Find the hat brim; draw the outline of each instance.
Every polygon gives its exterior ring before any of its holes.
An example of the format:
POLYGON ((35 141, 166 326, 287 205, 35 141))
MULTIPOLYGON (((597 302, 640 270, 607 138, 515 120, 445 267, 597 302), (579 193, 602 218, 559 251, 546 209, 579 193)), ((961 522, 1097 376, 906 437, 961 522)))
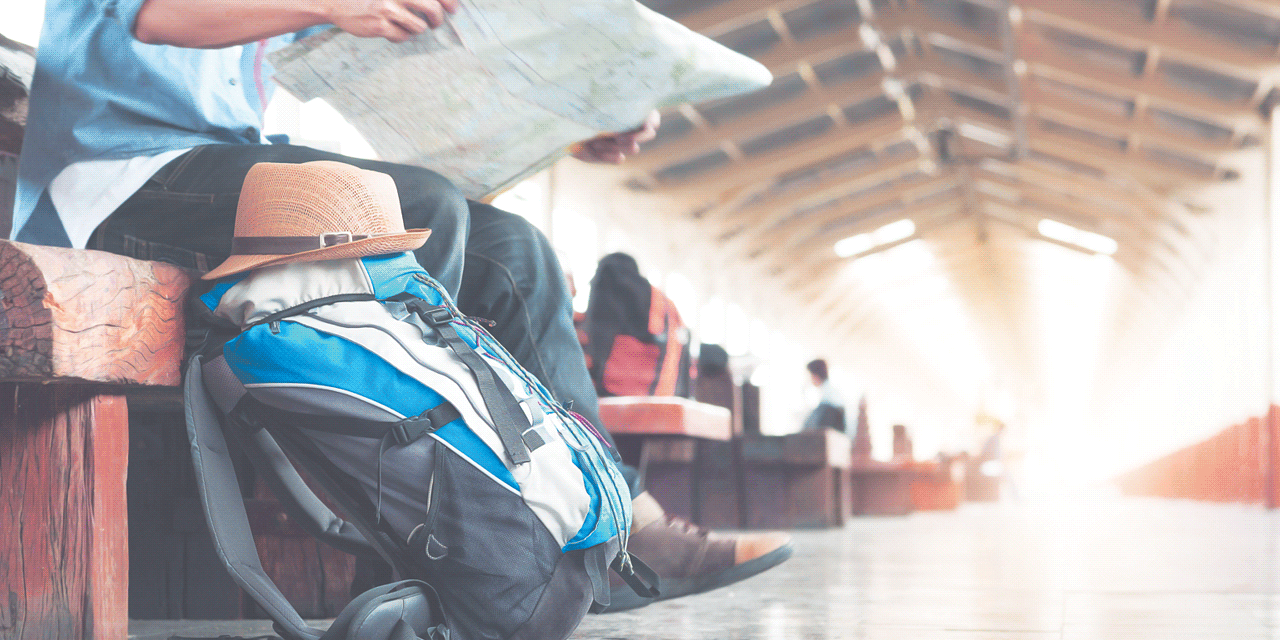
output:
POLYGON ((422 247, 431 233, 431 229, 413 229, 403 233, 371 237, 342 244, 293 254, 279 255, 233 255, 217 267, 201 277, 205 280, 212 280, 267 266, 292 263, 355 258, 412 251, 422 247))

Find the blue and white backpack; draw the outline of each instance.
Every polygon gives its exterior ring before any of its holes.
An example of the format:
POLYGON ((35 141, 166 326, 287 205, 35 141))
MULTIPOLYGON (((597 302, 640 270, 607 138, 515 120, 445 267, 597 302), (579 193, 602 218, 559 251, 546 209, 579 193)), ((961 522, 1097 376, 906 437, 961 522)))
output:
POLYGON ((239 333, 204 349, 191 361, 186 382, 188 425, 199 485, 216 547, 237 582, 271 615, 285 640, 542 639, 568 637, 587 611, 608 605, 610 566, 648 595, 654 577, 625 552, 631 517, 629 491, 607 444, 589 423, 564 408, 479 325, 461 314, 442 288, 407 253, 266 267, 218 282, 196 305, 239 333), (367 593, 347 607, 327 632, 306 625, 263 571, 252 542, 224 438, 239 441, 287 508, 317 537, 349 552, 379 553, 405 581, 367 593), (346 523, 329 511, 301 481, 290 457, 315 479, 351 520, 346 523))

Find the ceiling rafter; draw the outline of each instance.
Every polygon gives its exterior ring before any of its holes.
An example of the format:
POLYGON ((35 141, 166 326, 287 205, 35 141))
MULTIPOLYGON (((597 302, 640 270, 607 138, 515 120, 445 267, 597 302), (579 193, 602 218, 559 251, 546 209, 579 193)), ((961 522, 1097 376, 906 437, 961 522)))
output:
MULTIPOLYGON (((819 205, 834 199, 844 197, 888 183, 901 181, 916 173, 928 175, 933 166, 924 159, 916 157, 891 163, 852 178, 825 181, 808 188, 775 199, 765 200, 729 213, 716 221, 717 235, 727 232, 739 226, 746 225, 748 233, 754 229, 767 229, 802 208, 819 205)), ((872 206, 884 196, 879 191, 854 202, 848 203, 847 208, 861 209, 872 206)), ((933 180, 904 183, 902 189, 907 189, 935 182, 933 180)), ((900 194, 901 189, 892 189, 891 193, 900 194)))
POLYGON ((781 42, 763 53, 758 55, 756 59, 773 73, 779 75, 794 71, 803 63, 816 64, 854 53, 869 51, 865 43, 861 40, 860 25, 842 29, 799 42, 781 42))
MULTIPOLYGON (((1216 142, 1154 125, 1149 109, 1137 112, 1129 117, 1121 116, 1106 110, 1072 103, 1060 96, 1054 95, 1030 81, 1022 89, 1022 99, 1029 107, 1030 115, 1060 118, 1070 124, 1092 129, 1101 129, 1103 133, 1122 138, 1133 134, 1156 142, 1158 146, 1187 153, 1219 156, 1239 151, 1239 140, 1224 138, 1216 142)), ((1003 82, 949 65, 933 56, 911 63, 919 72, 920 83, 946 90, 970 94, 975 86, 990 94, 997 94, 1003 90, 1003 82)))
POLYGON ((934 210, 931 215, 927 215, 918 220, 915 233, 911 236, 888 244, 882 245, 862 254, 848 258, 841 258, 832 251, 815 251, 798 255, 798 260, 787 266, 787 275, 783 280, 784 286, 796 290, 803 296, 813 295, 816 290, 820 290, 823 282, 829 282, 835 270, 850 262, 890 250, 913 241, 925 238, 947 227, 974 218, 975 214, 965 210, 957 203, 954 208, 950 207, 934 210))
POLYGON ((854 260, 898 245, 922 235, 922 229, 928 228, 928 223, 938 217, 959 213, 971 213, 963 195, 958 189, 953 196, 942 202, 915 203, 877 213, 840 230, 816 234, 810 233, 804 236, 791 236, 789 240, 784 240, 787 247, 787 252, 770 252, 761 257, 768 270, 783 268, 804 271, 814 264, 832 260, 843 260, 834 251, 833 246, 836 240, 846 237, 868 232, 898 220, 911 219, 916 226, 916 230, 910 237, 877 247, 865 253, 848 258, 854 260))
POLYGON ((679 17, 678 21, 689 29, 711 36, 722 34, 733 29, 766 19, 766 13, 771 9, 785 11, 808 4, 809 0, 727 0, 679 17))
POLYGON ((1017 0, 1027 20, 1075 32, 1129 49, 1144 50, 1154 47, 1159 49, 1161 58, 1174 59, 1217 71, 1246 75, 1254 79, 1273 75, 1280 60, 1274 53, 1264 53, 1232 45, 1166 19, 1167 10, 1155 12, 1156 20, 1150 21, 1117 9, 1115 5, 1094 0, 1017 0))
MULTIPOLYGON (((1107 171, 1135 177, 1157 187, 1171 190, 1176 187, 1190 183, 1210 183, 1220 180, 1215 164, 1207 162, 1215 167, 1213 175, 1203 175, 1176 167, 1155 162, 1140 156, 1131 156, 1122 151, 1109 149, 1062 134, 1046 131, 1042 126, 1029 140, 1030 149, 1051 156, 1064 156, 1083 165, 1091 165, 1107 171)), ((954 116, 957 120, 970 122, 1012 136, 1009 122, 977 111, 966 106, 952 102, 954 116)))
POLYGON ((1146 228, 1154 222, 1145 215, 1135 213, 1125 207, 1117 205, 1102 198, 1087 197, 1078 194, 1090 192, 1084 189, 1079 192, 1064 192, 1038 182, 1016 180, 980 169, 975 169, 973 177, 980 185, 989 185, 1024 196, 1047 200, 1067 209, 1079 210, 1082 214, 1094 219, 1105 220, 1110 224, 1120 224, 1146 228))
POLYGON ((873 99, 883 95, 882 83, 883 75, 878 74, 830 89, 809 89, 795 98, 728 121, 722 124, 708 124, 706 129, 697 129, 679 138, 645 150, 628 160, 628 168, 650 171, 715 152, 726 141, 744 141, 783 128, 789 124, 797 124, 827 114, 832 107, 839 108, 873 99))
MULTIPOLYGON (((1047 45, 1038 38, 1027 37, 1020 41, 1019 59, 1027 64, 1029 74, 1051 78, 1060 78, 1072 84, 1110 94, 1135 99, 1140 94, 1151 100, 1153 105, 1164 105, 1193 114, 1209 114, 1211 119, 1223 120, 1258 131, 1264 130, 1265 123, 1260 114, 1245 104, 1237 104, 1203 96, 1192 91, 1170 86, 1156 78, 1140 92, 1135 89, 1135 77, 1082 62, 1047 45)), ((943 21, 916 7, 895 11, 889 19, 900 29, 916 33, 923 39, 934 38, 955 45, 993 61, 1002 59, 1002 45, 998 38, 974 31, 962 25, 943 21)))
POLYGON ((690 177, 660 185, 661 192, 670 196, 688 198, 693 201, 712 201, 728 193, 737 193, 743 189, 770 180, 779 173, 802 167, 860 149, 904 139, 915 126, 906 124, 896 112, 891 116, 865 123, 838 136, 827 136, 797 144, 782 147, 747 158, 739 163, 730 163, 690 177))
POLYGON ((1008 178, 1031 184, 1040 184, 1062 191, 1098 194, 1134 208, 1150 218, 1159 219, 1169 215, 1187 216, 1186 211, 1179 211, 1163 198, 1135 193, 1121 185, 1107 180, 1069 172, 1058 167, 1031 159, 1015 164, 997 160, 979 165, 980 169, 1000 176, 1002 171, 1008 178))
MULTIPOLYGON (((722 248, 730 255, 749 256, 769 249, 784 253, 801 245, 821 229, 844 219, 865 217, 872 229, 882 225, 874 222, 886 220, 892 222, 905 217, 925 200, 930 204, 939 204, 935 197, 963 186, 963 178, 956 172, 949 172, 922 181, 906 183, 873 195, 857 203, 841 204, 824 213, 809 216, 789 223, 785 218, 771 223, 761 222, 750 225, 722 248)), ((840 228, 839 236, 855 235, 867 230, 863 218, 856 224, 840 228)))

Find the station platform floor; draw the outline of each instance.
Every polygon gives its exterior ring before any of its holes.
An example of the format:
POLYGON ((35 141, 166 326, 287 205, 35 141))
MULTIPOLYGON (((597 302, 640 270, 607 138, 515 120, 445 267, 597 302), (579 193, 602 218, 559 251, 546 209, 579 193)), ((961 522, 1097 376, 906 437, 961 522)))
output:
MULTIPOLYGON (((892 518, 855 518, 842 529, 795 531, 796 556, 781 566, 749 580, 706 594, 658 603, 633 611, 587 617, 572 638, 610 640, 1129 640, 1280 639, 1280 514, 1257 506, 1109 497, 964 505, 954 512, 927 512, 892 518)), ((129 627, 131 640, 167 640, 170 636, 205 637, 270 633, 270 624, 258 622, 214 623, 134 620, 129 627)))

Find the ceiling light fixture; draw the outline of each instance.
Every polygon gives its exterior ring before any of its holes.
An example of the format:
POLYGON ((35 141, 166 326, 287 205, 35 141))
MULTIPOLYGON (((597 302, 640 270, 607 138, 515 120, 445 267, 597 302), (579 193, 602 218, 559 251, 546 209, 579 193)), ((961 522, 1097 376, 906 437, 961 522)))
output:
POLYGON ((1084 230, 1046 218, 1040 220, 1037 227, 1040 234, 1048 238, 1080 247, 1099 254, 1112 255, 1119 249, 1118 242, 1112 238, 1084 230))
POLYGON ((871 232, 859 234, 842 239, 834 244, 834 251, 840 258, 847 258, 861 254, 875 248, 909 238, 915 233, 915 223, 910 219, 903 219, 883 226, 871 232))
POLYGON ((1011 142, 1011 138, 1006 134, 991 128, 966 122, 962 122, 957 128, 957 132, 962 136, 984 144, 996 147, 1003 148, 1010 146, 1011 142))

